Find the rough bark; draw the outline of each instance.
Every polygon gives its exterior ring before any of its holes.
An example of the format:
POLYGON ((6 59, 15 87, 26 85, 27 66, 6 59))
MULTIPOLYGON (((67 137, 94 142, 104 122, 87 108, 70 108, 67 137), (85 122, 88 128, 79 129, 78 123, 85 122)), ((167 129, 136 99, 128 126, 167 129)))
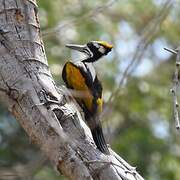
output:
POLYGON ((124 179, 143 179, 136 171, 136 170, 112 151, 110 156, 106 156, 97 150, 93 142, 88 128, 83 121, 75 103, 72 99, 65 99, 63 96, 64 89, 60 90, 56 87, 55 83, 49 70, 43 44, 40 34, 40 28, 37 13, 38 8, 35 0, 0 0, 0 98, 7 106, 9 110, 15 117, 30 137, 31 141, 38 145, 57 169, 60 172, 72 180, 80 180, 101 179, 106 180, 111 179, 115 180, 124 179))

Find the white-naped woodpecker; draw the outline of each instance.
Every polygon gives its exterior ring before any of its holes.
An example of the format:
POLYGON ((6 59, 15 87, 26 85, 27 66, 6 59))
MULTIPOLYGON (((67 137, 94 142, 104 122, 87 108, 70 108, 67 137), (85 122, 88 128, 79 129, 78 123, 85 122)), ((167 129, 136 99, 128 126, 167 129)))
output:
POLYGON ((111 50, 113 46, 108 43, 104 41, 91 41, 84 45, 68 44, 67 43, 66 47, 76 50, 85 54, 86 58, 82 60, 75 62, 71 62, 69 61, 64 65, 62 73, 62 77, 67 87, 74 90, 82 92, 86 96, 78 97, 74 97, 80 106, 83 110, 86 122, 91 130, 93 138, 97 147, 101 152, 105 154, 110 154, 103 134, 102 127, 99 116, 102 111, 103 102, 102 97, 102 86, 100 81, 99 81, 95 70, 93 64, 95 62, 105 55, 107 55, 111 50))

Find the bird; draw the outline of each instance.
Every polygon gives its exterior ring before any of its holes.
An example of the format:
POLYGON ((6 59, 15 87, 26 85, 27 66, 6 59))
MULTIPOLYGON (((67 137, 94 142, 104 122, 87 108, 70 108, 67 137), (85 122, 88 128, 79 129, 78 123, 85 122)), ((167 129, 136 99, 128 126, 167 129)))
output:
POLYGON ((67 88, 80 92, 84 95, 81 97, 75 97, 77 102, 82 109, 84 113, 85 121, 89 127, 91 131, 93 139, 97 147, 102 153, 106 154, 110 154, 104 136, 100 119, 100 115, 103 109, 102 89, 103 90, 101 82, 98 78, 96 71, 94 67, 93 63, 97 61, 101 58, 106 55, 112 50, 113 46, 105 41, 91 41, 86 44, 82 45, 74 44, 67 44, 66 47, 80 52, 86 55, 82 60, 75 61, 77 62, 67 61, 65 64, 62 71, 62 78, 65 83, 67 88))

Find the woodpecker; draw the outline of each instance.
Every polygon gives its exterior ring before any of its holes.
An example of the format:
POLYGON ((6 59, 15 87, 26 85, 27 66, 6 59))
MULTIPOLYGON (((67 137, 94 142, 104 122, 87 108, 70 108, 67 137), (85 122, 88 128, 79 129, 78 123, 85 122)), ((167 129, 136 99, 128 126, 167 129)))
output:
POLYGON ((74 90, 82 92, 85 95, 81 97, 74 97, 82 109, 84 113, 85 120, 91 130, 92 136, 97 147, 101 152, 105 154, 110 154, 103 134, 102 127, 99 117, 102 110, 103 103, 102 94, 102 86, 97 76, 93 63, 109 53, 113 47, 112 45, 104 41, 91 41, 84 45, 68 44, 67 43, 66 47, 84 53, 87 57, 82 60, 74 62, 69 61, 64 65, 62 73, 62 77, 67 87, 74 90))

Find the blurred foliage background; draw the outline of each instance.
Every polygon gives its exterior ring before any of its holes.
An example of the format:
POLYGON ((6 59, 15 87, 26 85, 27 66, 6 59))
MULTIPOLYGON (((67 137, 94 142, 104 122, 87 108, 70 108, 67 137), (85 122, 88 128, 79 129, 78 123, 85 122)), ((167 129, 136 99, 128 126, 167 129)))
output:
MULTIPOLYGON (((103 84, 104 90, 104 112, 102 116, 103 124, 108 141, 114 150, 132 165, 137 167, 138 172, 147 180, 180 180, 180 141, 179 134, 175 128, 175 124, 172 117, 172 102, 171 95, 169 90, 172 84, 172 75, 174 70, 175 56, 163 50, 164 47, 177 48, 180 42, 180 1, 162 0, 97 0, 98 1, 90 0, 38 0, 41 30, 51 71, 58 85, 63 83, 61 77, 61 72, 63 65, 66 61, 71 59, 76 60, 81 59, 80 55, 65 48, 65 43, 76 43, 83 44, 91 40, 104 40, 112 43, 114 46, 113 52, 96 63, 96 69, 103 84)), ((14 179, 47 180, 66 179, 57 174, 39 151, 30 141, 25 133, 12 116, 7 111, 1 104, 0 109, 0 179, 14 179)))

